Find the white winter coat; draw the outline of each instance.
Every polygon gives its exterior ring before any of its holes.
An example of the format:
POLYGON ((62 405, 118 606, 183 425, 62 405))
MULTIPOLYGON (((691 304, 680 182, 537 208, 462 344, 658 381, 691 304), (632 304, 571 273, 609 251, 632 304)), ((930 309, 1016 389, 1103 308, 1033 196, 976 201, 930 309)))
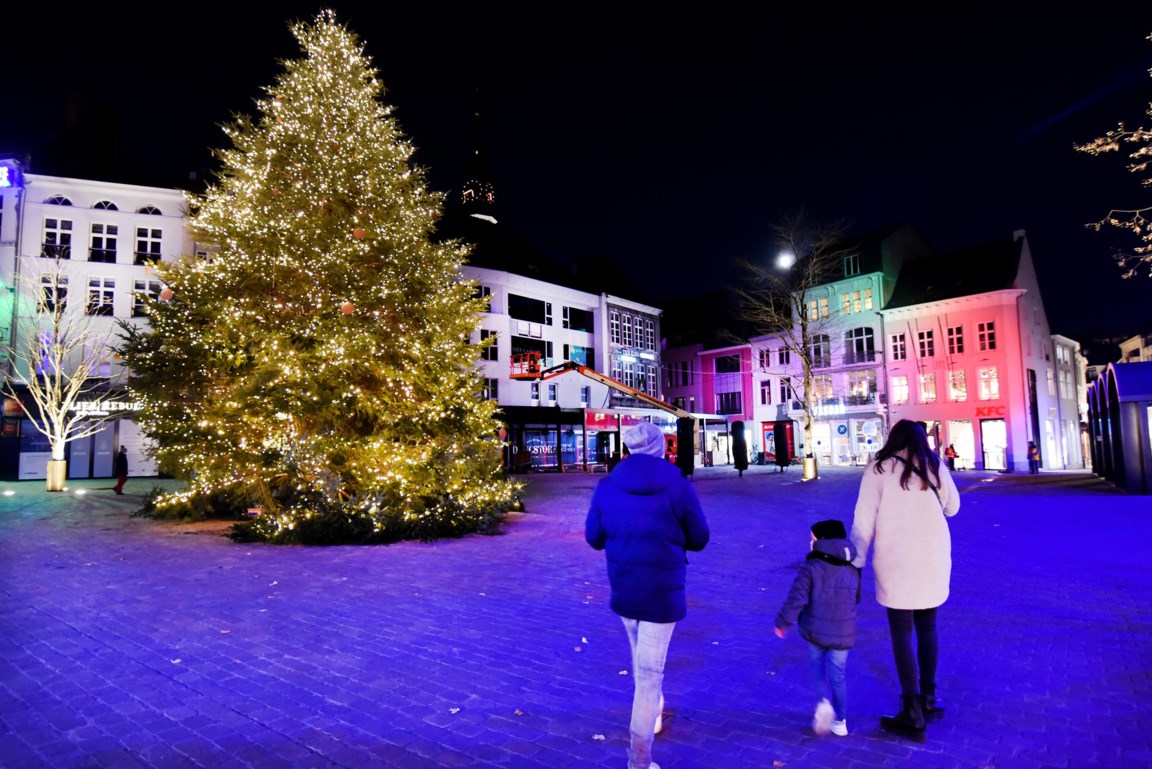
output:
POLYGON ((921 487, 920 478, 913 473, 906 490, 899 485, 904 463, 891 457, 883 463, 883 473, 877 473, 873 463, 869 463, 862 478, 850 536, 859 553, 853 564, 863 569, 867 561, 870 548, 874 548, 872 564, 877 602, 884 607, 905 610, 934 608, 944 603, 949 594, 951 563, 951 538, 946 518, 956 514, 960 506, 959 492, 944 462, 939 463, 939 502, 931 489, 921 487))

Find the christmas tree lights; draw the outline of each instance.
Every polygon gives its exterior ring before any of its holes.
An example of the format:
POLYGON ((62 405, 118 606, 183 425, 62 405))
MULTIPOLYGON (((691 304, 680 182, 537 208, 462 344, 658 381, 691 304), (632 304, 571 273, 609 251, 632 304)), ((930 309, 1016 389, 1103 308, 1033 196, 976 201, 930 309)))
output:
POLYGON ((133 373, 130 387, 143 406, 142 428, 155 441, 158 468, 185 482, 185 491, 157 498, 156 510, 211 504, 240 510, 258 506, 264 513, 246 525, 251 536, 272 541, 384 541, 457 535, 491 527, 512 505, 519 486, 503 479, 494 401, 481 400, 477 363, 481 347, 467 342, 486 306, 459 272, 468 250, 457 242, 435 243, 430 239, 443 197, 425 188, 422 170, 412 165, 412 148, 382 100, 384 90, 357 37, 324 11, 311 23, 291 26, 305 56, 284 63, 285 71, 257 104, 258 117, 239 116, 225 130, 233 146, 215 153, 223 165, 216 182, 202 195, 189 197, 189 227, 197 241, 219 245, 212 257, 153 266, 166 289, 148 304, 150 329, 129 333, 121 354, 133 373))

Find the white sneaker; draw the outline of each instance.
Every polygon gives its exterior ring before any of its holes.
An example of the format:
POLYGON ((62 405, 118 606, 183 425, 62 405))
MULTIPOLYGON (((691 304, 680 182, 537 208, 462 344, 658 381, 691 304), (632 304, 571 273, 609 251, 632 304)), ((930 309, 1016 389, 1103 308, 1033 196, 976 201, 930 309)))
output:
POLYGON ((663 720, 662 715, 665 703, 663 694, 661 696, 659 710, 655 723, 654 730, 654 735, 662 733, 663 725, 663 720))
POLYGON ((816 708, 812 724, 812 728, 815 734, 822 736, 829 732, 835 716, 834 711, 830 703, 827 699, 822 699, 818 704, 816 708))
POLYGON ((842 720, 833 720, 831 723, 829 728, 832 734, 843 737, 843 736, 847 736, 848 732, 846 724, 846 719, 842 720))

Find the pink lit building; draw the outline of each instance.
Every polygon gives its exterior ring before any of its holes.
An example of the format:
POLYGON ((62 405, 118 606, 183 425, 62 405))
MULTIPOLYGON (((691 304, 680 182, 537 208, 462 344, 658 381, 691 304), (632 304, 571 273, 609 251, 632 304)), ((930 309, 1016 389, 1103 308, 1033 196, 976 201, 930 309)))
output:
POLYGON ((1054 349, 1025 232, 1017 231, 1011 238, 970 249, 904 264, 891 297, 881 311, 884 343, 889 425, 902 418, 923 421, 939 448, 952 444, 959 454, 958 467, 992 470, 1028 471, 1028 443, 1033 440, 1040 449, 1042 468, 1083 467, 1077 415, 1066 415, 1068 398, 1060 398, 1054 349))

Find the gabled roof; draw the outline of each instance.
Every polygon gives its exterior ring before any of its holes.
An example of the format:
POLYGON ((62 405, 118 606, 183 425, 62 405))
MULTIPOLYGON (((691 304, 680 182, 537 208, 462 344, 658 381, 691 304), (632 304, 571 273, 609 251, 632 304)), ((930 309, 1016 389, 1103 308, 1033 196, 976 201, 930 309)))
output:
POLYGON ((921 259, 905 262, 902 266, 892 295, 884 310, 980 294, 1012 288, 1017 278, 1024 240, 1010 238, 1003 240, 942 255, 931 259, 921 259))

